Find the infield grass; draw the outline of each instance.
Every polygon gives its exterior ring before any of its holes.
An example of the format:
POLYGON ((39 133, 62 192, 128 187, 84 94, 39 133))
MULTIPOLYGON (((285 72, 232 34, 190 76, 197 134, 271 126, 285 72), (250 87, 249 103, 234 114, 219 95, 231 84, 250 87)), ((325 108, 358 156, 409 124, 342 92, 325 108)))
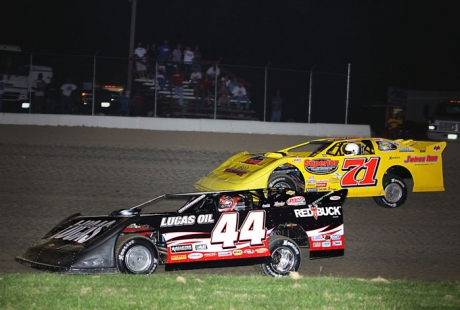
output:
POLYGON ((41 273, 33 274, 0 274, 0 309, 224 309, 406 309, 460 309, 460 282, 433 282, 377 279, 353 279, 322 277, 297 277, 275 278, 254 275, 246 276, 182 274, 175 272, 147 276, 125 275, 62 275, 41 273))

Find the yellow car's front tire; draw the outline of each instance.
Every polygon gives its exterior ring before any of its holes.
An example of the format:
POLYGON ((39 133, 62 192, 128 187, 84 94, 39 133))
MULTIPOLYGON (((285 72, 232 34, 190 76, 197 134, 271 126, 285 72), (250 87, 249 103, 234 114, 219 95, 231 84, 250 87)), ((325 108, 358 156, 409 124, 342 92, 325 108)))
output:
POLYGON ((374 200, 379 206, 387 208, 395 208, 400 206, 404 204, 407 198, 407 187, 403 179, 395 175, 390 175, 383 178, 383 186, 385 191, 385 195, 381 196, 373 197, 374 200))

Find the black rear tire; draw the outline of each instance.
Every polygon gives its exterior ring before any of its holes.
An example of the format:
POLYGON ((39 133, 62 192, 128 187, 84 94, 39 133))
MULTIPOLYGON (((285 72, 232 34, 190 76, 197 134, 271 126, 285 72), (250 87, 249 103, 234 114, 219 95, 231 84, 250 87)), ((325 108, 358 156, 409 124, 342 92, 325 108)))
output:
POLYGON ((257 272, 264 275, 275 277, 281 277, 288 276, 290 272, 299 270, 301 263, 301 253, 297 244, 291 239, 287 237, 278 235, 272 235, 269 240, 269 248, 271 255, 271 262, 260 264, 255 266, 257 272))
POLYGON ((268 183, 268 188, 274 188, 291 189, 297 191, 298 191, 298 189, 293 178, 286 174, 275 174, 270 177, 268 183))
POLYGON ((394 208, 399 207, 404 204, 407 198, 407 187, 403 179, 395 175, 390 175, 383 178, 383 187, 385 191, 385 195, 381 196, 373 197, 373 198, 377 205, 387 208, 394 208))
POLYGON ((154 272, 158 265, 158 252, 154 244, 147 237, 135 234, 133 235, 125 235, 119 238, 115 252, 117 264, 119 271, 123 273, 136 274, 150 274, 154 272))

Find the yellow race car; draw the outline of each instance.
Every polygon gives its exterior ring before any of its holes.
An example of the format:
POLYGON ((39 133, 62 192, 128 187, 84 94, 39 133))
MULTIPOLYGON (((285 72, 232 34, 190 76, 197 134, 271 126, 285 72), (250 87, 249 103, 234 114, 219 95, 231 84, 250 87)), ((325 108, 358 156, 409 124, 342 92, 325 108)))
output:
POLYGON ((446 142, 403 140, 392 140, 381 138, 327 138, 309 141, 274 152, 256 153, 242 152, 233 156, 195 183, 195 187, 202 191, 225 190, 243 190, 257 188, 290 188, 299 191, 312 192, 335 191, 341 189, 348 189, 348 197, 373 197, 376 203, 383 207, 393 208, 401 206, 407 198, 407 186, 405 180, 413 179, 413 192, 444 191, 442 164, 442 153, 446 146, 446 142))

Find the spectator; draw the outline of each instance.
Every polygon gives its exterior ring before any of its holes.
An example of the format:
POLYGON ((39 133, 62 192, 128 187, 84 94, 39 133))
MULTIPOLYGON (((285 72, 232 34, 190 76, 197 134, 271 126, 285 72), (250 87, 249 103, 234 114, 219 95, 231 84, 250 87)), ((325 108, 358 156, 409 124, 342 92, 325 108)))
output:
POLYGON ((206 91, 206 103, 208 107, 211 107, 212 105, 212 101, 214 100, 215 96, 215 80, 211 78, 207 84, 206 91))
POLYGON ((184 59, 185 77, 187 80, 188 78, 189 80, 192 69, 192 64, 194 56, 194 54, 189 45, 187 45, 185 50, 184 53, 184 59))
POLYGON ((158 64, 156 78, 158 85, 160 88, 160 90, 164 90, 165 86, 165 80, 166 68, 163 62, 159 61, 158 64))
POLYGON ((45 112, 49 114, 54 113, 55 111, 59 95, 59 88, 57 84, 56 83, 54 78, 51 78, 50 83, 46 85, 45 94, 45 112))
POLYGON ((283 98, 282 98, 279 90, 277 90, 274 97, 272 98, 271 105, 272 108, 271 113, 271 121, 274 122, 280 122, 281 120, 282 113, 282 109, 284 101, 283 98))
POLYGON ((182 68, 182 64, 181 66, 182 60, 182 48, 181 44, 178 43, 176 47, 172 52, 172 60, 174 63, 174 65, 178 66, 181 70, 182 68))
POLYGON ((138 93, 136 93, 133 100, 132 111, 133 116, 143 116, 144 114, 144 98, 138 93))
POLYGON ((184 103, 183 98, 183 80, 184 76, 183 72, 180 71, 179 67, 175 66, 175 71, 171 77, 171 83, 174 88, 174 93, 179 96, 179 105, 182 107, 184 103))
POLYGON ((67 79, 66 83, 61 86, 61 92, 62 90, 61 99, 61 113, 64 114, 69 114, 71 110, 72 98, 72 92, 77 89, 76 85, 72 84, 70 79, 67 79))
POLYGON ((228 88, 231 81, 228 75, 225 75, 222 79, 222 80, 225 84, 228 88))
POLYGON ((171 55, 171 48, 168 44, 168 40, 164 40, 164 41, 163 45, 159 46, 158 49, 158 50, 160 54, 159 58, 163 61, 168 61, 169 59, 169 55, 171 55))
POLYGON ((146 47, 147 53, 146 55, 147 59, 147 72, 149 79, 153 79, 155 74, 156 62, 159 56, 159 53, 157 49, 155 44, 154 43, 149 46, 147 44, 147 49, 146 47))
POLYGON ((146 68, 146 56, 147 50, 143 47, 141 42, 139 42, 137 47, 134 51, 134 56, 136 64, 136 69, 138 76, 138 78, 145 78, 146 68))
POLYGON ((165 62, 166 73, 165 75, 166 81, 169 81, 168 86, 169 86, 168 89, 171 90, 172 88, 171 81, 171 77, 172 75, 175 71, 175 65, 173 61, 172 60, 172 54, 171 54, 167 57, 169 57, 169 60, 165 62))
POLYGON ((227 85, 228 87, 230 92, 233 93, 234 88, 238 85, 237 80, 236 78, 232 79, 229 78, 227 85))
POLYGON ((208 79, 206 74, 204 74, 204 76, 197 84, 195 88, 195 97, 196 101, 200 106, 204 106, 206 100, 207 94, 207 88, 209 83, 209 79, 208 79))
POLYGON ((8 74, 5 72, 4 72, 1 77, 0 82, 0 111, 2 111, 3 98, 5 86, 7 83, 9 78, 9 74, 8 74))
POLYGON ((239 82, 237 86, 235 87, 234 88, 232 92, 233 98, 236 99, 237 103, 237 109, 241 109, 241 101, 245 101, 245 109, 248 110, 249 110, 249 104, 250 106, 249 98, 248 98, 246 90, 242 82, 239 82))
POLYGON ((201 66, 202 54, 199 48, 199 45, 195 45, 194 49, 193 66, 198 68, 198 71, 201 72, 201 66))
POLYGON ((119 115, 122 116, 127 116, 128 114, 129 102, 129 98, 126 92, 127 91, 122 91, 119 100, 120 106, 119 111, 119 115))
POLYGON ((202 78, 202 76, 201 72, 199 72, 197 67, 193 67, 193 71, 190 75, 191 86, 194 87, 197 85, 202 78))
POLYGON ((218 93, 218 106, 222 106, 223 107, 228 108, 230 104, 230 92, 228 87, 227 87, 225 79, 222 79, 220 85, 220 87, 218 93))
POLYGON ((211 79, 216 79, 220 74, 220 70, 218 66, 217 65, 209 68, 208 69, 206 73, 208 74, 208 78, 211 79))
POLYGON ((43 79, 43 74, 39 73, 37 79, 33 81, 32 86, 33 91, 34 89, 34 99, 32 104, 33 112, 36 113, 42 113, 43 108, 45 103, 45 95, 46 83, 43 79))

